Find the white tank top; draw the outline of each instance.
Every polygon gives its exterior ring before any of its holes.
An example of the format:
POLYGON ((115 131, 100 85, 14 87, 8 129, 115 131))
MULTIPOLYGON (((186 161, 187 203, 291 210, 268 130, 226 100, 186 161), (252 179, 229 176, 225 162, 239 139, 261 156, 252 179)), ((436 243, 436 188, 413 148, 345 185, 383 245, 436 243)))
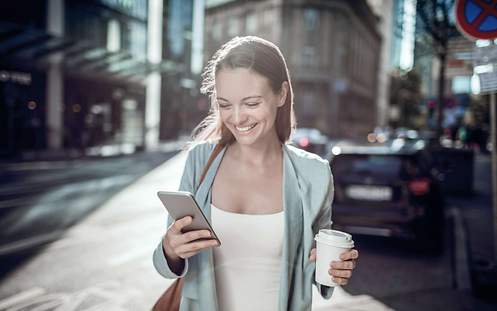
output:
POLYGON ((216 287, 220 311, 254 311, 277 310, 279 301, 280 274, 284 229, 284 212, 260 215, 232 213, 219 209, 211 204, 211 220, 213 228, 222 243, 220 247, 213 248, 216 287))

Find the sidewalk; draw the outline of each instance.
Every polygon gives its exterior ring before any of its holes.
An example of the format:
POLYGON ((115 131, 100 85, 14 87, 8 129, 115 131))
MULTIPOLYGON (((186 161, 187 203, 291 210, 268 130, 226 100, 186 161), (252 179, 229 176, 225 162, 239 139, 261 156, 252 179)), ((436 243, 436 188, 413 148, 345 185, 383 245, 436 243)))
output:
MULTIPOLYGON (((25 310, 30 310, 41 303, 50 304, 62 310, 70 311, 83 310, 149 310, 155 301, 173 281, 162 278, 155 270, 152 264, 152 253, 166 229, 166 213, 156 195, 157 190, 177 190, 185 159, 185 153, 179 153, 102 204, 99 209, 64 233, 61 239, 45 248, 40 254, 11 274, 0 286, 0 310, 7 310, 12 307, 27 306, 25 310)), ((396 310, 491 310, 492 306, 474 300, 469 291, 454 290, 450 288, 430 288, 430 280, 426 279, 426 285, 419 291, 400 292, 379 297, 368 294, 369 289, 352 295, 347 287, 338 287, 330 300, 322 299, 314 287, 313 292, 313 310, 319 311, 330 310, 348 311, 355 310, 373 311, 396 310)), ((364 269, 373 270, 377 268, 362 261, 364 269)), ((379 271, 378 280, 385 282, 400 281, 384 279, 379 271)), ((359 278, 356 282, 370 282, 359 278)))
MULTIPOLYGON (((456 198, 451 199, 461 212, 467 236, 468 267, 472 280, 472 286, 473 292, 480 294, 488 291, 488 289, 482 290, 482 286, 487 286, 493 284, 493 289, 489 290, 495 291, 495 285, 497 281, 497 269, 494 249, 495 245, 494 240, 494 221, 492 204, 491 183, 491 176, 492 172, 490 155, 482 154, 475 155, 474 176, 474 196, 470 197, 456 198)), ((489 295, 494 296, 494 303, 497 303, 494 293, 489 295)))

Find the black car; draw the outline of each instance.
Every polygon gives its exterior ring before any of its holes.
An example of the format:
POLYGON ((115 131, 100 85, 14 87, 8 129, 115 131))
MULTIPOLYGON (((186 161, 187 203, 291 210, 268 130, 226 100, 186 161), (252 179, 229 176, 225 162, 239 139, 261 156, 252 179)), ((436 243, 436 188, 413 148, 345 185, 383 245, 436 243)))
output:
POLYGON ((440 246, 443 240, 444 208, 444 200, 437 177, 433 175, 431 154, 424 148, 424 142, 420 140, 407 145, 400 142, 377 146, 373 145, 358 145, 334 146, 332 152, 333 156, 330 163, 334 177, 335 191, 335 196, 333 208, 333 224, 334 228, 352 233, 390 237, 396 237, 413 241, 418 245, 434 250, 440 246))

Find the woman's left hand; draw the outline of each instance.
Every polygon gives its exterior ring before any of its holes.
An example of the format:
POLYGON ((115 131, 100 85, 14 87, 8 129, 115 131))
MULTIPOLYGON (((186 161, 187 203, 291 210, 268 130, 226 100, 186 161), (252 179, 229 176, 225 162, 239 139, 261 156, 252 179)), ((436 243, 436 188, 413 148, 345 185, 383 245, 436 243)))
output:
MULTIPOLYGON (((353 269, 355 269, 359 255, 358 251, 356 249, 352 249, 342 253, 340 256, 341 261, 334 261, 330 262, 330 268, 329 273, 332 277, 334 282, 340 285, 346 285, 352 274, 353 269)), ((316 248, 311 249, 311 254, 309 258, 310 261, 316 261, 316 248)))

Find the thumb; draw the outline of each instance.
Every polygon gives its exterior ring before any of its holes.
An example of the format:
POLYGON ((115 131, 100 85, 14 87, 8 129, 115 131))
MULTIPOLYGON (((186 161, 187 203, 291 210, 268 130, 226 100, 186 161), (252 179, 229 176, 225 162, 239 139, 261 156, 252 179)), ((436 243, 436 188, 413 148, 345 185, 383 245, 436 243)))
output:
POLYGON ((316 260, 316 248, 312 248, 314 249, 311 249, 311 253, 309 257, 309 259, 311 262, 315 262, 316 260))

